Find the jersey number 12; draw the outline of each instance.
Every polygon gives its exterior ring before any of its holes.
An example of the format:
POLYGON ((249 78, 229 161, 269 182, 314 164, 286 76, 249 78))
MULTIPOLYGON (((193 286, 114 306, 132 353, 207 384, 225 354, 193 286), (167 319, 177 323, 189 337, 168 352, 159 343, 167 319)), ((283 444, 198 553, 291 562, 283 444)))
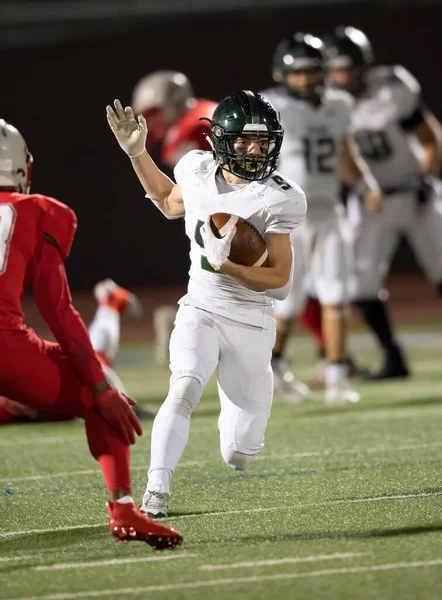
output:
POLYGON ((311 173, 313 172, 325 174, 333 173, 334 169, 334 160, 336 153, 336 147, 334 138, 324 137, 313 139, 303 138, 303 148, 307 172, 311 173))

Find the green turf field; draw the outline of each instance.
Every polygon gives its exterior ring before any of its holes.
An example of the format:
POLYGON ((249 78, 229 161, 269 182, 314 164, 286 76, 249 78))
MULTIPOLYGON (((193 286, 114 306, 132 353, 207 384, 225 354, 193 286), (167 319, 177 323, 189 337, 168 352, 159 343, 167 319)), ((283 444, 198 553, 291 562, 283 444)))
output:
MULTIPOLYGON (((166 522, 180 528, 185 538, 184 546, 172 552, 154 553, 146 544, 117 544, 108 533, 104 505, 106 495, 99 471, 88 452, 81 422, 1 427, 0 432, 0 599, 149 598, 201 600, 210 598, 252 600, 271 599, 433 600, 442 599, 442 334, 427 330, 404 333, 415 372, 412 381, 358 386, 364 397, 359 405, 332 408, 323 406, 320 394, 310 403, 295 407, 275 401, 264 448, 251 468, 242 475, 227 468, 219 457, 216 423, 218 408, 214 384, 209 386, 193 418, 190 442, 175 476, 170 518, 166 522)), ((167 390, 168 371, 155 369, 149 346, 125 346, 119 354, 118 370, 129 391, 146 406, 156 411, 167 390)), ((141 500, 149 457, 150 422, 145 425, 145 435, 133 451, 134 495, 141 500)), ((313 373, 314 362, 310 342, 303 338, 293 341, 300 376, 308 379, 313 373)), ((352 342, 360 359, 372 364, 377 360, 368 338, 358 335, 352 342)))

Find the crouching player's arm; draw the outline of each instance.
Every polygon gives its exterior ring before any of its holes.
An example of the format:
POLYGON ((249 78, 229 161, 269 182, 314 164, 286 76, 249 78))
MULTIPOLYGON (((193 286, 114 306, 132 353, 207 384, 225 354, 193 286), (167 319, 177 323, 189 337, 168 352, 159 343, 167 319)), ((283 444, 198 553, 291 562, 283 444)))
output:
POLYGON ((136 121, 131 107, 123 108, 119 100, 115 100, 113 106, 107 105, 107 119, 110 127, 121 148, 130 158, 135 172, 146 193, 159 210, 169 219, 175 219, 183 217, 185 213, 183 201, 180 188, 157 167, 145 148, 148 131, 146 121, 141 114, 136 121))
POLYGON ((94 397, 92 400, 90 394, 83 394, 80 400, 89 408, 94 407, 126 444, 133 444, 135 440, 135 432, 141 436, 142 430, 137 418, 130 407, 136 403, 109 386, 100 363, 92 347, 85 324, 72 304, 72 300, 63 260, 56 242, 46 234, 38 254, 33 262, 32 275, 32 283, 35 299, 40 313, 50 327, 68 360, 82 382, 92 388, 94 397))

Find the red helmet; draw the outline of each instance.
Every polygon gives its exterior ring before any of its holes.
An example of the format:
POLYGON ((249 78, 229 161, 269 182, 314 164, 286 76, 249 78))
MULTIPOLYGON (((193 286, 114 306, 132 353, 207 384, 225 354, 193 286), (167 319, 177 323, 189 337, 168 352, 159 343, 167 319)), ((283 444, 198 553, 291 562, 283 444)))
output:
POLYGON ((153 109, 162 109, 165 121, 169 124, 175 123, 177 119, 184 115, 188 109, 195 105, 195 99, 193 90, 189 80, 185 74, 176 71, 162 70, 151 73, 144 77, 138 82, 133 91, 132 106, 136 114, 145 113, 153 109))

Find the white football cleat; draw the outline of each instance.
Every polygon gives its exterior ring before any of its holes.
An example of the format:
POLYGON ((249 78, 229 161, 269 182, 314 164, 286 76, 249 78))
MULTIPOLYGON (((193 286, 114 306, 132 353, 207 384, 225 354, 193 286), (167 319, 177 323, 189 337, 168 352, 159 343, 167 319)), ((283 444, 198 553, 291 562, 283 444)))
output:
POLYGON ((311 395, 311 390, 307 385, 297 380, 294 374, 286 369, 286 364, 284 360, 280 359, 272 359, 272 365, 274 376, 274 384, 275 390, 279 392, 282 400, 288 403, 295 404, 299 404, 309 399, 311 395))
POLYGON ((165 491, 149 490, 147 488, 142 501, 141 510, 147 515, 155 519, 159 519, 167 517, 168 511, 168 503, 171 495, 165 491))
POLYGON ((342 381, 333 386, 328 387, 325 392, 325 403, 329 405, 340 405, 359 402, 360 398, 360 394, 351 388, 347 381, 342 381))

